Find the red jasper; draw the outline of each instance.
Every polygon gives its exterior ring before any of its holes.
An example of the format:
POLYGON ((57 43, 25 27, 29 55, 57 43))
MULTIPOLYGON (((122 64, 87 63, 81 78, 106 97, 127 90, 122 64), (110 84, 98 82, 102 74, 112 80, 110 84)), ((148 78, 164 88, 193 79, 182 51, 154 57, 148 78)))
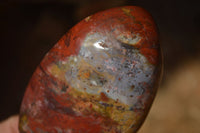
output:
POLYGON ((143 122, 149 110, 155 96, 161 73, 161 53, 155 24, 152 18, 147 11, 139 7, 133 6, 122 7, 114 8, 97 13, 86 18, 70 29, 46 55, 34 73, 27 87, 21 107, 20 114, 20 120, 19 127, 20 133, 41 133, 45 132, 52 133, 129 133, 136 132, 143 122))

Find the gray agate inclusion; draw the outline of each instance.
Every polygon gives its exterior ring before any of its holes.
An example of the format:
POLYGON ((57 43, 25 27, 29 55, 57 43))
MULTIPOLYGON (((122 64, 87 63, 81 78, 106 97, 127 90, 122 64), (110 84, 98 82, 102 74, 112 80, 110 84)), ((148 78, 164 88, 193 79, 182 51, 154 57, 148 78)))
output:
MULTIPOLYGON (((133 46, 126 47, 125 45, 129 45, 124 43, 126 40, 119 41, 119 39, 115 39, 110 36, 104 36, 99 33, 89 33, 85 38, 81 47, 79 54, 76 56, 69 56, 67 66, 68 69, 65 75, 66 80, 71 86, 79 91, 84 92, 83 88, 87 88, 85 91, 90 94, 98 94, 103 91, 108 97, 114 100, 119 100, 119 102, 126 104, 130 106, 135 106, 138 101, 138 97, 145 94, 147 97, 151 94, 146 92, 147 87, 141 84, 145 82, 150 87, 153 83, 152 77, 156 66, 151 65, 145 57, 133 46), (89 72, 91 76, 87 79, 81 78, 79 76, 85 72, 89 72)), ((145 100, 146 96, 141 99, 142 104, 145 100)), ((143 108, 143 105, 139 105, 139 108, 143 108)))

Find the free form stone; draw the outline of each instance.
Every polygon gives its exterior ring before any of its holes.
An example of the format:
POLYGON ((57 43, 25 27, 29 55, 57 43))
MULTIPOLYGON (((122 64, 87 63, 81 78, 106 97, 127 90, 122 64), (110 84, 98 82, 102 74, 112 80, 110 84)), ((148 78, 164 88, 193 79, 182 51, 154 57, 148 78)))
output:
POLYGON ((155 24, 151 16, 143 8, 132 6, 114 8, 97 13, 86 18, 80 22, 68 31, 46 55, 34 73, 29 83, 21 106, 20 115, 20 121, 19 128, 21 133, 39 133, 43 132, 80 133, 130 133, 135 132, 139 129, 147 114, 154 98, 160 77, 161 69, 161 59, 160 46, 158 41, 158 37, 155 24))

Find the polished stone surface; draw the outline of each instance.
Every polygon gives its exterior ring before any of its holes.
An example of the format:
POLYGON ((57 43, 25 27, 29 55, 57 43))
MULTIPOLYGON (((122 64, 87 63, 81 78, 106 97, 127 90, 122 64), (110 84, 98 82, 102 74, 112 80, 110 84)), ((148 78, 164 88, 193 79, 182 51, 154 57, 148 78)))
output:
POLYGON ((154 98, 159 81, 161 72, 161 56, 156 27, 151 16, 143 8, 132 6, 126 6, 111 9, 91 15, 80 22, 67 32, 46 55, 34 73, 28 85, 22 104, 20 114, 20 122, 19 127, 21 133, 76 133, 129 133, 136 132, 144 120, 148 112, 154 98))

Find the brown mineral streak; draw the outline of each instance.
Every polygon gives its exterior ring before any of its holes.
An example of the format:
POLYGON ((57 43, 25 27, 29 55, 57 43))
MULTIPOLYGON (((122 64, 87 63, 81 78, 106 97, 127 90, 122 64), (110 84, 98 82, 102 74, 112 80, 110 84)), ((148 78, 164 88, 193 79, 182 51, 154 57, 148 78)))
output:
POLYGON ((103 101, 108 101, 109 99, 104 92, 101 92, 100 94, 102 102, 103 101))

